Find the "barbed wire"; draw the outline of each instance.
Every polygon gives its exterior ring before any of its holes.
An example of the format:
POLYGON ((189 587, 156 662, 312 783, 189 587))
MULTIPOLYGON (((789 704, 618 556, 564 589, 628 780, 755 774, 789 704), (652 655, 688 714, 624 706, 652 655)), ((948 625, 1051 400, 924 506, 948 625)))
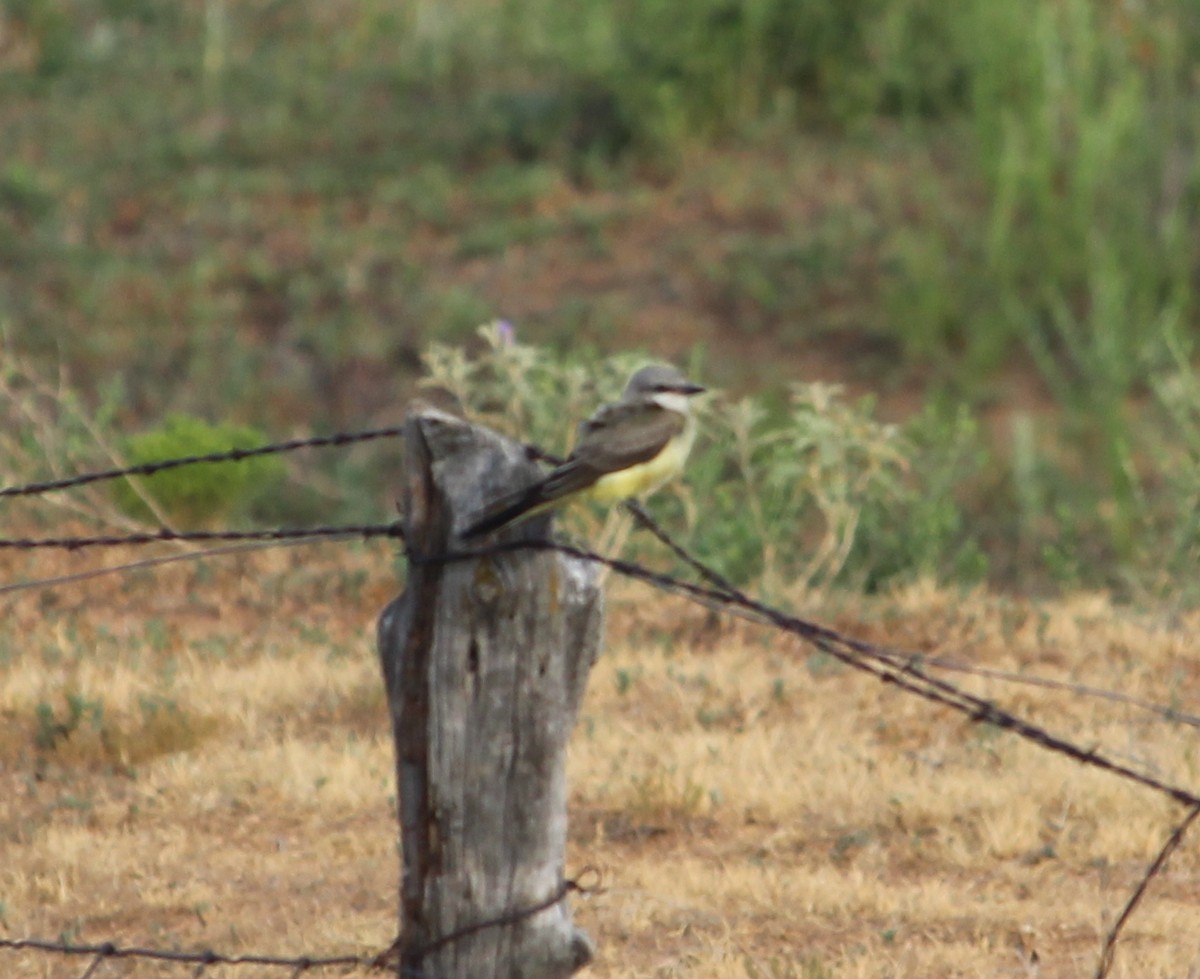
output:
MULTIPOLYGON (((1106 934, 1094 979, 1106 979, 1112 969, 1118 938, 1155 877, 1161 872, 1200 812, 1200 800, 1156 779, 1132 773, 1129 777, 1152 789, 1166 793, 1177 801, 1190 802, 1191 808, 1175 826, 1155 858, 1147 867, 1120 914, 1106 934)), ((855 640, 848 643, 854 651, 867 653, 902 668, 907 675, 921 676, 920 665, 925 664, 1006 680, 1021 679, 1037 685, 1096 696, 1153 711, 1168 719, 1200 726, 1200 719, 1136 698, 1090 687, 1062 683, 1037 677, 1023 678, 1005 671, 983 670, 967 667, 938 658, 927 659, 909 654, 898 653, 855 640)), ((725 579, 674 542, 635 500, 625 503, 636 520, 726 596, 748 609, 760 604, 748 598, 725 579)), ((1052 736, 1032 737, 1041 730, 1021 722, 1028 732, 1016 727, 1008 728, 1048 749, 1064 753, 1082 763, 1097 764, 1100 760, 1094 751, 1083 751, 1067 742, 1052 744, 1052 736)), ((796 619, 807 628, 842 642, 846 639, 833 631, 796 619)), ((813 641, 815 645, 852 666, 856 665, 822 643, 813 641)), ((1122 776, 1122 766, 1106 761, 1101 767, 1122 776)), ((887 677, 868 669, 884 682, 889 682, 887 677)), ((979 715, 968 714, 972 722, 979 722, 979 715)), ((954 689, 950 684, 938 683, 941 688, 954 689)), ((925 692, 914 689, 914 693, 925 697, 925 692)))
POLYGON ((341 432, 328 435, 293 439, 246 449, 234 449, 172 458, 117 468, 87 472, 70 477, 15 486, 0 489, 0 498, 31 496, 129 476, 147 476, 183 466, 239 461, 269 454, 283 453, 309 448, 337 447, 379 439, 397 437, 403 434, 403 426, 392 426, 351 432, 341 432))
MULTIPOLYGON (((373 956, 350 955, 334 956, 275 956, 252 953, 224 954, 209 949, 189 952, 117 945, 111 942, 95 944, 79 944, 35 938, 0 939, 0 949, 13 951, 28 950, 71 956, 87 956, 92 959, 78 979, 89 979, 104 961, 112 959, 139 959, 197 966, 192 977, 199 977, 212 966, 255 966, 291 970, 291 978, 316 970, 351 967, 398 972, 409 979, 443 979, 427 971, 401 967, 399 956, 405 945, 402 935, 385 950, 373 956)), ((588 864, 574 877, 564 879, 548 897, 529 905, 468 924, 420 946, 416 955, 423 957, 445 946, 488 929, 513 925, 539 914, 560 903, 573 893, 591 895, 603 892, 600 870, 588 864), (594 882, 584 883, 585 874, 594 877, 594 882)))
MULTIPOLYGON (((521 539, 501 542, 484 548, 448 552, 432 556, 407 555, 413 563, 450 563, 505 553, 525 551, 553 551, 606 567, 623 576, 644 582, 658 589, 687 597, 701 604, 794 634, 850 667, 903 690, 963 714, 974 723, 989 723, 1089 767, 1098 768, 1153 790, 1187 806, 1200 805, 1200 795, 1108 758, 1095 748, 1086 749, 1021 718, 991 701, 930 675, 923 671, 921 656, 900 657, 888 650, 760 603, 727 583, 725 588, 698 585, 626 560, 607 556, 582 547, 549 540, 521 539)), ((713 577, 724 580, 713 570, 713 577)))
MULTIPOLYGON (((1187 713, 1172 706, 1163 705, 1116 691, 1028 674, 1021 674, 961 663, 942 657, 908 653, 876 646, 873 655, 890 658, 905 669, 922 666, 963 673, 1019 684, 1066 691, 1082 696, 1125 704, 1157 715, 1167 720, 1200 728, 1200 716, 1187 713)), ((638 524, 650 532, 680 559, 720 591, 735 598, 745 598, 729 580, 704 564, 673 540, 636 500, 628 500, 622 504, 638 524)))
MULTIPOLYGON (((986 672, 941 660, 891 650, 843 634, 753 599, 674 541, 639 505, 631 504, 634 517, 708 584, 700 585, 621 559, 608 557, 582 547, 548 540, 514 540, 482 548, 428 555, 407 554, 412 563, 453 562, 518 551, 548 550, 605 566, 616 573, 702 604, 797 636, 846 665, 915 696, 963 714, 972 723, 990 723, 1044 749, 1158 792, 1189 808, 1148 868, 1106 937, 1095 977, 1104 979, 1111 967, 1118 937, 1155 876, 1159 874, 1200 812, 1200 795, 1104 755, 1096 748, 1085 748, 926 671, 930 667, 975 672, 998 679, 1057 686, 1155 711, 1167 719, 1200 726, 1200 718, 1114 692, 996 671, 986 672)), ((159 531, 125 535, 0 539, 0 549, 66 549, 134 545, 165 541, 284 543, 318 539, 404 537, 399 521, 390 523, 242 531, 159 531)), ((95 956, 81 979, 87 979, 105 958, 134 956, 197 964, 197 977, 212 964, 258 964, 294 968, 293 976, 329 965, 380 965, 389 952, 368 961, 353 957, 323 959, 258 956, 221 956, 214 953, 175 953, 141 949, 120 949, 113 945, 71 946, 30 939, 0 942, 0 947, 24 947, 95 956)), ((314 446, 337 445, 402 434, 402 427, 295 440, 253 449, 186 457, 1 490, 0 497, 30 495, 130 475, 146 475, 183 465, 239 460, 264 454, 314 446)), ((484 928, 511 923, 555 904, 580 885, 570 880, 543 903, 462 929, 421 949, 424 953, 484 928)), ((527 445, 531 458, 552 458, 527 445)), ((26 582, 18 587, 34 587, 39 582, 26 582)))
MULTIPOLYGON (((873 673, 877 678, 934 701, 1019 733, 1051 749, 1168 794, 1187 805, 1200 804, 1199 797, 1069 743, 1055 744, 1044 732, 999 709, 997 705, 923 672, 927 657, 890 650, 852 638, 760 603, 677 544, 640 506, 629 506, 636 519, 714 587, 702 587, 628 561, 554 541, 511 541, 425 559, 409 553, 412 560, 465 560, 518 549, 551 549, 609 567, 624 577, 636 578, 659 589, 685 595, 705 605, 793 632, 850 666, 873 673), (847 654, 847 649, 867 658, 865 662, 847 654)), ((348 524, 264 530, 156 530, 138 534, 0 539, 0 548, 28 549, 51 548, 73 551, 87 547, 112 547, 166 541, 256 541, 275 542, 352 537, 403 537, 402 525, 398 521, 384 524, 348 524)), ((1163 705, 1137 701, 1140 705, 1172 720, 1200 721, 1163 705)), ((1112 691, 1080 690, 1109 698, 1128 699, 1112 691)), ((8 585, 4 588, 36 588, 37 581, 8 585)), ((1033 678, 1034 683, 1055 683, 1041 678, 1033 678)))
POLYGON ((1158 854, 1148 867, 1116 920, 1106 936, 1094 979, 1105 979, 1111 969, 1114 960, 1116 944, 1121 931, 1140 902, 1154 877, 1160 873, 1170 856, 1178 847, 1187 831, 1200 813, 1200 806, 1193 806, 1181 821, 1177 824, 1160 849, 1158 854))
POLYGON ((1200 728, 1200 716, 1183 711, 1176 707, 1162 704, 1121 692, 1037 675, 1019 673, 963 663, 943 657, 887 651, 882 651, 881 655, 891 655, 897 663, 906 664, 912 662, 937 669, 967 674, 1014 684, 1032 686, 1071 693, 1083 697, 1105 700, 1155 714, 1164 720, 1193 727, 1200 728))
MULTIPOLYGON (((222 556, 268 547, 354 539, 403 538, 403 527, 398 521, 384 524, 323 525, 304 528, 283 528, 271 530, 178 532, 164 528, 157 531, 123 535, 50 538, 0 538, 0 549, 58 549, 72 551, 90 548, 148 544, 163 541, 208 542, 243 542, 245 546, 220 547, 198 552, 157 557, 119 565, 0 585, 0 596, 26 590, 58 586, 125 571, 205 557, 222 556)), ((875 653, 906 669, 920 666, 975 675, 1013 684, 1062 690, 1081 696, 1124 704, 1174 722, 1200 729, 1200 716, 1124 693, 1025 673, 1020 674, 919 654, 876 648, 875 653)), ((732 595, 738 592, 728 581, 711 569, 699 564, 658 526, 638 504, 626 503, 629 512, 686 563, 715 584, 720 592, 732 595)))
MULTIPOLYGON (((158 542, 247 542, 256 547, 348 539, 403 538, 403 528, 399 520, 383 524, 321 525, 310 527, 236 531, 175 531, 168 528, 132 534, 35 538, 0 538, 0 550, 58 549, 72 551, 90 548, 148 544, 158 542)), ((970 674, 1010 683, 1062 690, 1082 696, 1124 704, 1159 716, 1166 720, 1200 728, 1200 716, 1124 693, 1056 679, 965 664, 945 658, 874 647, 875 655, 890 658, 907 669, 914 665, 970 674)), ((0 585, 0 595, 40 587, 50 587, 132 569, 183 560, 236 553, 248 549, 231 547, 157 558, 59 576, 0 585)), ((735 597, 741 594, 728 580, 693 557, 677 543, 633 500, 623 504, 641 526, 653 533, 677 557, 711 583, 719 592, 735 597)))
MULTIPOLYGON (((0 499, 16 497, 33 496, 95 483, 133 476, 150 476, 173 469, 186 466, 240 461, 265 455, 284 453, 311 448, 338 447, 375 440, 403 436, 404 426, 388 426, 379 428, 292 439, 245 449, 237 448, 215 452, 176 457, 121 467, 86 472, 63 478, 0 488, 0 499)), ((562 463, 561 458, 528 442, 522 446, 528 458, 554 464, 562 463)))
POLYGON ((0 550, 21 550, 54 549, 73 551, 89 548, 137 545, 161 542, 245 542, 256 541, 283 542, 291 540, 327 538, 351 538, 402 537, 402 529, 398 520, 385 524, 323 525, 307 527, 264 529, 260 530, 176 531, 165 527, 158 530, 119 535, 75 536, 36 538, 0 538, 0 550))
MULTIPOLYGON (((527 907, 463 926, 447 934, 418 946, 412 953, 417 958, 422 958, 446 946, 487 929, 518 923, 552 907, 564 900, 571 893, 594 894, 603 893, 601 873, 595 866, 587 865, 575 877, 565 879, 552 895, 527 907), (596 883, 584 884, 581 879, 586 875, 593 875, 596 883)), ((384 952, 374 958, 371 964, 382 965, 394 958, 398 959, 404 947, 402 935, 384 952)))
POLYGON ((0 939, 0 948, 16 951, 27 949, 69 956, 90 956, 92 961, 79 979, 88 979, 105 960, 130 958, 197 966, 194 976, 201 976, 204 970, 216 965, 235 966, 261 966, 281 969, 292 969, 291 976, 299 976, 310 971, 329 968, 353 966, 369 968, 376 967, 376 958, 351 955, 322 957, 301 956, 289 957, 254 954, 240 954, 228 955, 209 950, 194 952, 171 951, 161 949, 119 946, 111 942, 81 945, 31 938, 21 939, 0 939))

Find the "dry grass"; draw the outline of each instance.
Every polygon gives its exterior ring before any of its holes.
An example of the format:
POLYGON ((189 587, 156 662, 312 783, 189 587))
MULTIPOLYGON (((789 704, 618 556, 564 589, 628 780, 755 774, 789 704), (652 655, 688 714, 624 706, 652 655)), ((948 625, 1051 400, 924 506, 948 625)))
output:
MULTIPOLYGON (((1090 976, 1104 931, 1180 813, 1161 799, 881 686, 776 635, 613 581, 607 653, 594 672, 570 759, 572 837, 567 865, 602 867, 607 890, 576 902, 576 916, 599 942, 593 976, 723 977, 1090 976)), ((373 617, 396 589, 387 551, 341 546, 267 552, 6 598, 0 664, 0 934, 292 955, 372 954, 395 936, 397 865, 388 723, 373 648, 373 617)), ((1195 619, 1124 615, 1091 595, 1047 607, 918 588, 883 600, 812 606, 811 615, 856 635, 1004 669, 1028 670, 1188 706, 1200 702, 1195 619)), ((1199 785, 1195 732, 1113 704, 981 679, 954 677, 1040 723, 1188 786, 1199 785)), ((1115 977, 1183 977, 1200 967, 1200 840, 1189 839, 1154 886, 1121 942, 1115 977)), ((84 966, 47 956, 0 952, 0 975, 23 977, 76 976, 84 966)), ((9 558, 2 581, 82 563, 81 558, 9 558)), ((189 970, 109 962, 101 975, 187 975, 189 970)), ((247 977, 255 970, 213 968, 205 976, 247 977)))

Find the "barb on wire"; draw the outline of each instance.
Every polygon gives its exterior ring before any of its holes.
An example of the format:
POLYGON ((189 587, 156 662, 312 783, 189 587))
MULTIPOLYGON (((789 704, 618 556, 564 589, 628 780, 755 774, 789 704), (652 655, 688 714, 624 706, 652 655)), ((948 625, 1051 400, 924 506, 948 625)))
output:
MULTIPOLYGON (((212 531, 178 532, 164 528, 157 531, 124 535, 48 538, 0 538, 0 549, 50 549, 75 550, 97 547, 147 544, 165 541, 196 542, 250 542, 257 547, 357 538, 402 537, 401 524, 394 522, 389 524, 341 525, 244 531, 212 531)), ((1125 704, 1155 714, 1169 721, 1200 728, 1200 716, 1123 693, 1048 678, 991 669, 945 659, 874 647, 874 655, 890 657, 896 665, 909 669, 920 666, 981 676, 1013 683, 1068 691, 1076 694, 1125 704)), ((727 579, 698 560, 669 536, 637 502, 628 500, 625 506, 641 526, 648 530, 680 559, 721 592, 742 603, 750 600, 727 579)), ((245 549, 230 547, 190 554, 176 555, 42 579, 0 585, 0 595, 40 587, 51 587, 136 568, 182 560, 233 553, 245 549)), ((535 447, 529 445, 526 450, 535 454, 535 447)))
POLYGON ((1112 967, 1116 945, 1122 930, 1144 895, 1151 881, 1160 873, 1170 856, 1178 847, 1187 831, 1200 813, 1200 804, 1192 807, 1166 840, 1155 859, 1151 863, 1106 936, 1098 966, 1095 975, 1095 979, 1106 979, 1112 967))
MULTIPOLYGON (((588 864, 575 877, 564 879, 555 891, 544 899, 528 906, 463 926, 445 935, 427 942, 416 949, 415 958, 422 958, 446 946, 469 936, 491 928, 502 927, 526 920, 560 903, 572 893, 591 894, 602 893, 603 889, 600 869, 588 864), (583 883, 584 875, 593 875, 596 883, 583 883)), ((372 964, 378 967, 390 966, 404 949, 404 939, 401 935, 390 947, 372 960, 372 964)))
POLYGON ((87 548, 145 544, 174 541, 207 542, 274 541, 279 542, 303 539, 360 537, 364 539, 379 537, 403 537, 401 525, 397 520, 386 524, 338 525, 239 531, 176 531, 166 528, 153 531, 123 535, 34 538, 0 538, 0 549, 32 550, 39 549, 56 549, 72 551, 87 548))
POLYGON ((27 949, 56 954, 91 957, 92 961, 81 979, 94 973, 100 963, 110 959, 141 959, 199 966, 201 970, 214 965, 241 966, 258 966, 293 970, 292 975, 300 975, 311 970, 351 966, 372 967, 375 959, 351 955, 323 957, 302 956, 288 957, 253 954, 226 955, 210 950, 186 952, 148 948, 119 946, 110 942, 98 944, 78 945, 33 938, 20 939, 0 939, 0 949, 19 950, 27 949))
POLYGON ((631 513, 638 524, 650 532, 674 554, 694 571, 720 591, 732 597, 744 597, 740 591, 726 578, 700 561, 678 543, 655 521, 637 500, 627 500, 623 505, 631 513))
MULTIPOLYGON (((400 937, 387 949, 372 957, 350 955, 322 957, 306 956, 290 957, 253 954, 226 955, 210 950, 186 952, 136 947, 123 947, 111 942, 79 945, 33 938, 20 939, 0 939, 0 950, 30 950, 76 956, 89 956, 91 961, 79 979, 89 979, 103 962, 112 959, 143 959, 197 966, 194 975, 199 976, 212 965, 243 966, 259 966, 292 970, 293 977, 318 969, 352 966, 376 969, 395 968, 397 954, 404 945, 400 937)), ((489 928, 511 925, 535 916, 561 902, 571 893, 594 894, 602 890, 601 874, 597 868, 587 865, 575 877, 565 879, 548 897, 533 904, 462 927, 420 947, 419 955, 423 957, 447 945, 489 928), (594 876, 595 882, 583 882, 586 875, 594 876)), ((414 979, 439 979, 424 973, 405 970, 414 979)))
POLYGON ((0 489, 0 498, 37 495, 102 481, 132 476, 148 476, 182 466, 238 461, 264 455, 289 452, 301 449, 341 446, 378 439, 401 436, 403 427, 394 426, 381 428, 294 439, 247 449, 232 449, 220 452, 193 455, 86 473, 54 480, 33 483, 0 489))

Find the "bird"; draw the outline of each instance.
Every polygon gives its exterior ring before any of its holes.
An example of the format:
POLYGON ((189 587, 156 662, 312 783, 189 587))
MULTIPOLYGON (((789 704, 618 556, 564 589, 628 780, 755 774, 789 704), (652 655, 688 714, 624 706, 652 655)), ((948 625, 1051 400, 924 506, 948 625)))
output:
POLYGON ((575 446, 567 459, 531 486, 496 500, 477 515, 459 537, 465 540, 479 537, 584 496, 602 503, 614 503, 633 497, 646 497, 681 472, 695 440, 696 420, 691 411, 691 399, 707 389, 691 381, 673 365, 652 363, 633 372, 619 400, 601 407, 579 425, 575 446))

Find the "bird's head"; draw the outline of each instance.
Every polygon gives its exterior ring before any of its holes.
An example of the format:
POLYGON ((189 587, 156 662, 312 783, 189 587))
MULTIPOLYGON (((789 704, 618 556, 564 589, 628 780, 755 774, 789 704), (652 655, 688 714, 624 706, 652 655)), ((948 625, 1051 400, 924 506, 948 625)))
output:
POLYGON ((655 364, 640 368, 631 377, 622 396, 624 401, 653 401, 668 409, 684 412, 688 411, 688 399, 697 394, 704 392, 705 388, 688 380, 684 374, 672 365, 664 364, 655 364))

